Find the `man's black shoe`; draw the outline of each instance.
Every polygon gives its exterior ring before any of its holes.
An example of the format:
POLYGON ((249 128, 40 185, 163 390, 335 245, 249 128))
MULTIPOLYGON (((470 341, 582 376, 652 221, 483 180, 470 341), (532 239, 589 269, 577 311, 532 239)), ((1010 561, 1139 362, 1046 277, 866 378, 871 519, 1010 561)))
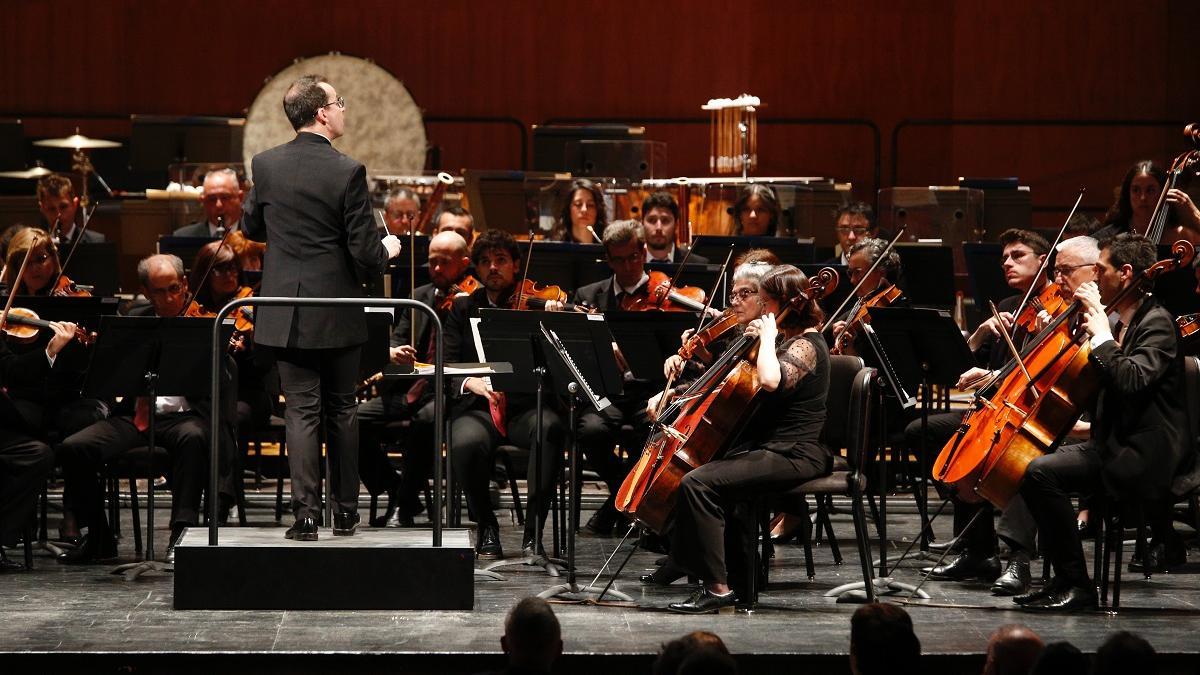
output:
POLYGON ((941 581, 960 581, 976 579, 991 582, 995 580, 1000 574, 1000 562, 998 556, 993 556, 985 558, 964 553, 945 564, 929 569, 927 575, 930 580, 941 581))
POLYGON ((1181 542, 1174 546, 1168 546, 1162 543, 1153 543, 1149 546, 1145 556, 1134 556, 1128 566, 1129 572, 1146 573, 1164 573, 1170 570, 1185 565, 1187 556, 1186 549, 1181 542))
POLYGON ((590 533, 596 536, 612 536, 614 528, 617 522, 617 513, 615 509, 606 504, 599 509, 590 517, 584 528, 590 533))
POLYGON ((314 517, 310 516, 304 516, 297 519, 293 525, 286 531, 285 536, 287 539, 299 541, 318 541, 318 529, 314 517))
POLYGON ((1095 610, 1097 606, 1097 596, 1095 590, 1090 587, 1073 586, 1068 588, 1054 591, 1038 602, 1022 605, 1025 610, 1048 611, 1080 611, 1095 610))
POLYGON ((25 571, 26 567, 23 563, 17 561, 11 560, 4 554, 3 550, 0 550, 0 573, 7 573, 25 571))
POLYGON ((1005 596, 1013 596, 1023 594, 1028 591, 1031 581, 1030 562, 1023 560, 1011 560, 1004 572, 993 584, 991 588, 992 595, 1005 596))
POLYGON ((1021 594, 1013 597, 1013 602, 1018 605, 1023 606, 1040 603, 1058 591, 1062 585, 1059 581, 1058 576, 1050 580, 1040 589, 1021 594))
POLYGON ((386 493, 387 499, 385 510, 383 514, 372 519, 368 522, 372 528, 382 528, 387 526, 396 513, 399 501, 399 487, 398 480, 388 488, 386 493))
POLYGON ((640 580, 643 585, 650 585, 667 586, 686 576, 686 572, 668 560, 660 566, 652 573, 641 575, 640 580))
POLYGON ((724 595, 715 595, 705 588, 701 588, 692 595, 688 600, 678 603, 672 603, 667 606, 669 610, 677 613, 690 614, 729 613, 734 610, 737 599, 736 594, 731 591, 724 595))
POLYGON ((65 551, 57 557, 59 563, 71 565, 78 564, 90 564, 106 562, 111 562, 117 558, 117 544, 115 538, 107 533, 90 533, 81 539, 79 547, 69 551, 65 551))
POLYGON ((503 552, 501 544, 497 525, 480 525, 477 530, 476 545, 476 553, 478 558, 483 559, 496 559, 503 558, 503 552))
POLYGON ((351 536, 355 534, 360 521, 360 515, 356 512, 351 513, 345 512, 334 514, 334 522, 332 532, 334 536, 351 536))

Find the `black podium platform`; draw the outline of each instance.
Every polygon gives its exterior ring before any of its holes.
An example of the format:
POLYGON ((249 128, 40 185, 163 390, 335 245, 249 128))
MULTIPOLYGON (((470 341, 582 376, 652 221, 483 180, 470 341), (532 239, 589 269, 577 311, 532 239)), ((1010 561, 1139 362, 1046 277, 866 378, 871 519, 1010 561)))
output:
POLYGON ((282 528, 222 528, 219 546, 209 547, 205 528, 189 528, 175 547, 174 609, 437 609, 472 610, 474 595, 474 552, 466 529, 443 529, 443 547, 432 547, 430 529, 360 528, 355 536, 337 537, 324 528, 317 542, 296 542, 285 539, 282 528))

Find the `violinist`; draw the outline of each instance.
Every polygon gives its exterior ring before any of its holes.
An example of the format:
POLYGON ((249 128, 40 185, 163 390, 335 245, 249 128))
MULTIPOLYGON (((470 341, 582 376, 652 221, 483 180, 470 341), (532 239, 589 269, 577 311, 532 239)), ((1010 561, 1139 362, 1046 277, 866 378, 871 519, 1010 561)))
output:
POLYGON ((468 210, 460 206, 451 206, 443 209, 435 219, 434 234, 449 231, 458 234, 465 240, 468 251, 475 237, 474 226, 474 219, 468 210))
MULTIPOLYGON (((111 417, 97 422, 65 438, 55 451, 63 467, 66 489, 80 527, 89 529, 78 548, 59 555, 59 562, 66 564, 91 564, 116 558, 116 541, 106 517, 100 475, 105 463, 134 448, 146 445, 149 426, 149 405, 156 405, 155 443, 166 450, 170 458, 168 474, 172 497, 170 522, 171 530, 167 558, 171 561, 175 543, 186 527, 198 524, 202 496, 208 480, 209 435, 212 401, 205 397, 158 396, 154 403, 144 398, 127 398, 118 405, 111 417)), ((135 309, 131 314, 176 318, 184 312, 188 298, 188 285, 182 261, 174 255, 152 255, 139 262, 138 273, 143 292, 150 302, 148 307, 135 309)), ((222 433, 222 457, 229 457, 234 445, 232 420, 222 433)), ((225 376, 222 399, 230 400, 232 378, 225 376)), ((223 494, 222 499, 231 499, 233 494, 223 494)))
MULTIPOLYGON (((503 558, 497 521, 490 502, 489 487, 494 451, 505 439, 531 449, 539 432, 544 440, 540 470, 541 484, 530 483, 529 504, 539 504, 538 513, 528 515, 522 543, 527 553, 541 553, 541 533, 549 502, 542 497, 552 492, 565 441, 565 425, 556 411, 548 407, 543 410, 542 427, 538 430, 534 396, 524 394, 507 394, 496 391, 481 377, 465 377, 450 380, 451 394, 454 398, 451 425, 451 455, 455 478, 463 487, 469 509, 477 522, 476 551, 480 558, 503 558)), ((445 325, 444 353, 446 362, 484 362, 476 349, 470 322, 483 308, 510 308, 516 297, 518 271, 521 265, 521 250, 511 235, 501 230, 489 230, 480 234, 473 245, 471 258, 482 286, 468 296, 455 298, 445 325)), ((563 307, 561 302, 551 300, 545 303, 546 311, 559 311, 563 307)), ((535 476, 534 456, 531 452, 528 476, 535 476)))
POLYGON ((689 263, 704 264, 709 263, 708 259, 693 252, 689 257, 687 246, 676 245, 676 232, 681 213, 679 204, 669 192, 659 191, 651 194, 644 199, 641 206, 641 220, 646 241, 645 262, 681 263, 686 256, 689 263))
POLYGON ((1080 285, 1074 297, 1083 304, 1083 325, 1091 350, 1087 360, 1100 378, 1100 394, 1095 404, 1091 440, 1034 459, 1027 470, 1020 490, 1036 521, 1056 577, 1041 590, 1013 598, 1016 603, 1027 609, 1074 611, 1094 608, 1097 600, 1087 567, 1070 500, 1070 493, 1111 495, 1127 503, 1143 503, 1154 538, 1145 563, 1152 552, 1165 556, 1164 566, 1182 563, 1186 553, 1170 527, 1171 483, 1189 445, 1182 433, 1187 427, 1184 406, 1183 368, 1173 317, 1139 286, 1127 294, 1118 307, 1109 306, 1124 288, 1137 284, 1137 276, 1156 263, 1155 245, 1138 234, 1121 234, 1102 244, 1095 281, 1080 285), (1115 326, 1109 325, 1109 311, 1119 315, 1115 326))
POLYGON ((101 243, 107 240, 103 234, 92 230, 85 230, 77 224, 78 210, 80 202, 70 178, 61 174, 50 174, 39 180, 36 192, 39 210, 43 221, 42 228, 53 234, 55 244, 69 251, 78 238, 81 244, 101 243))
MULTIPOLYGON (((419 498, 431 467, 434 432, 434 396, 428 380, 418 379, 395 384, 383 380, 376 385, 379 396, 359 404, 357 414, 359 425, 359 463, 362 482, 372 495, 387 494, 386 511, 370 524, 374 527, 384 527, 394 519, 402 526, 410 527, 423 506, 419 498), (398 420, 409 420, 403 470, 398 476, 382 448, 384 425, 398 420)), ((445 300, 456 295, 455 289, 466 278, 470 263, 466 243, 457 233, 446 231, 435 235, 430 241, 428 260, 431 283, 415 288, 414 298, 436 309, 443 323, 447 317, 445 300)), ((427 315, 421 312, 402 311, 391 333, 390 361, 398 364, 433 363, 433 331, 427 315)))
POLYGON ((768 493, 786 491, 803 482, 831 472, 832 456, 818 440, 826 414, 825 403, 829 380, 829 351, 817 328, 823 318, 819 304, 810 301, 801 312, 790 314, 777 326, 776 319, 788 302, 810 288, 807 277, 797 269, 787 265, 775 267, 763 276, 756 296, 742 302, 754 308, 755 318, 746 325, 746 333, 760 340, 755 365, 765 400, 750 418, 726 455, 689 472, 682 480, 671 531, 672 562, 701 579, 703 586, 687 600, 669 605, 671 611, 693 614, 716 612, 737 603, 736 593, 728 586, 726 542, 743 537, 725 537, 732 504, 768 493))
POLYGON ((230 168, 223 168, 207 172, 204 178, 200 200, 205 213, 205 219, 187 225, 173 231, 173 236, 212 238, 221 238, 229 230, 238 228, 241 219, 244 194, 236 172, 230 168))
MULTIPOLYGON (((834 318, 831 328, 831 332, 835 345, 841 346, 840 353, 850 355, 857 354, 853 340, 847 340, 840 337, 846 328, 848 320, 853 319, 863 306, 872 306, 874 300, 892 288, 900 266, 900 255, 893 249, 888 252, 888 242, 882 239, 866 238, 857 241, 848 249, 849 261, 847 272, 851 282, 856 288, 856 302, 843 314, 834 318), (885 251, 888 253, 882 262, 867 276, 867 273, 885 251)), ((895 306, 904 301, 902 294, 885 305, 895 306)), ((852 325, 852 331, 857 329, 852 325)))

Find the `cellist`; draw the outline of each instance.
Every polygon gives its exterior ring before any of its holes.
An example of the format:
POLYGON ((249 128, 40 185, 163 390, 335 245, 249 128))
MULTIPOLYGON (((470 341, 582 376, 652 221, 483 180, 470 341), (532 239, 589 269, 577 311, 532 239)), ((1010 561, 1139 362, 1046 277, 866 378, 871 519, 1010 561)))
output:
POLYGON ((730 512, 727 504, 766 493, 783 491, 831 471, 832 456, 818 440, 826 414, 825 403, 829 379, 829 351, 817 328, 824 317, 817 301, 806 303, 802 310, 789 313, 777 326, 776 318, 790 301, 809 289, 808 278, 794 266, 776 266, 762 277, 757 293, 739 301, 754 308, 758 316, 746 325, 746 333, 759 339, 755 365, 764 397, 761 405, 744 426, 727 454, 688 473, 682 481, 671 528, 671 553, 673 562, 702 580, 703 586, 685 601, 669 604, 670 611, 689 614, 709 613, 732 607, 738 599, 728 583, 725 529, 730 512))
POLYGON ((1074 611, 1095 608, 1097 599, 1088 571, 1070 500, 1070 493, 1115 495, 1129 503, 1144 503, 1155 540, 1151 548, 1175 549, 1177 557, 1185 556, 1179 541, 1163 541, 1171 535, 1169 514, 1170 486, 1188 445, 1183 435, 1186 428, 1182 361, 1173 316, 1140 287, 1134 289, 1115 307, 1108 306, 1124 288, 1137 284, 1137 277, 1156 262, 1155 246, 1143 236, 1126 232, 1102 244, 1094 281, 1080 285, 1074 297, 1083 304, 1083 327, 1090 343, 1089 365, 1099 374, 1101 388, 1094 410, 1091 440, 1037 458, 1029 465, 1020 492, 1034 515, 1056 577, 1039 591, 1014 597, 1014 602, 1027 609, 1074 611), (1114 327, 1109 324, 1108 311, 1115 311, 1119 317, 1114 327))

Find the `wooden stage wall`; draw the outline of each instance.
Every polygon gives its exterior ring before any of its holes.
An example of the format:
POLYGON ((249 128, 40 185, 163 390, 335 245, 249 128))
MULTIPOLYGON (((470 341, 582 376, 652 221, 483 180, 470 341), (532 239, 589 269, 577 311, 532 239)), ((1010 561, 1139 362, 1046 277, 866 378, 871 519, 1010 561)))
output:
MULTIPOLYGON (((264 0, 228 4, 197 0, 19 0, 6 3, 0 32, 0 115, 24 116, 28 136, 66 135, 78 124, 87 134, 99 137, 128 135, 127 119, 75 119, 71 116, 147 114, 241 115, 266 79, 295 58, 335 51, 371 58, 400 78, 429 116, 512 116, 528 126, 552 118, 700 118, 699 105, 708 98, 750 92, 767 102, 761 118, 862 118, 881 130, 880 182, 876 185, 870 127, 769 125, 761 129, 761 175, 830 175, 854 182, 857 196, 870 199, 876 186, 947 184, 960 175, 1019 175, 1049 222, 1083 184, 1090 188, 1086 206, 1100 210, 1111 201, 1111 188, 1132 161, 1146 156, 1166 160, 1183 149, 1177 127, 1102 126, 1084 128, 905 126, 893 151, 892 134, 903 119, 1082 119, 1191 120, 1200 118, 1196 25, 1200 27, 1200 4, 1190 0, 1014 2, 979 0, 873 0, 868 2, 661 0, 650 2, 447 0, 443 2, 264 0)), ((502 125, 429 124, 431 142, 440 146, 443 168, 518 168, 521 150, 517 134, 502 125)), ((648 137, 667 141, 671 174, 706 174, 707 138, 704 125, 649 124, 648 137)))

